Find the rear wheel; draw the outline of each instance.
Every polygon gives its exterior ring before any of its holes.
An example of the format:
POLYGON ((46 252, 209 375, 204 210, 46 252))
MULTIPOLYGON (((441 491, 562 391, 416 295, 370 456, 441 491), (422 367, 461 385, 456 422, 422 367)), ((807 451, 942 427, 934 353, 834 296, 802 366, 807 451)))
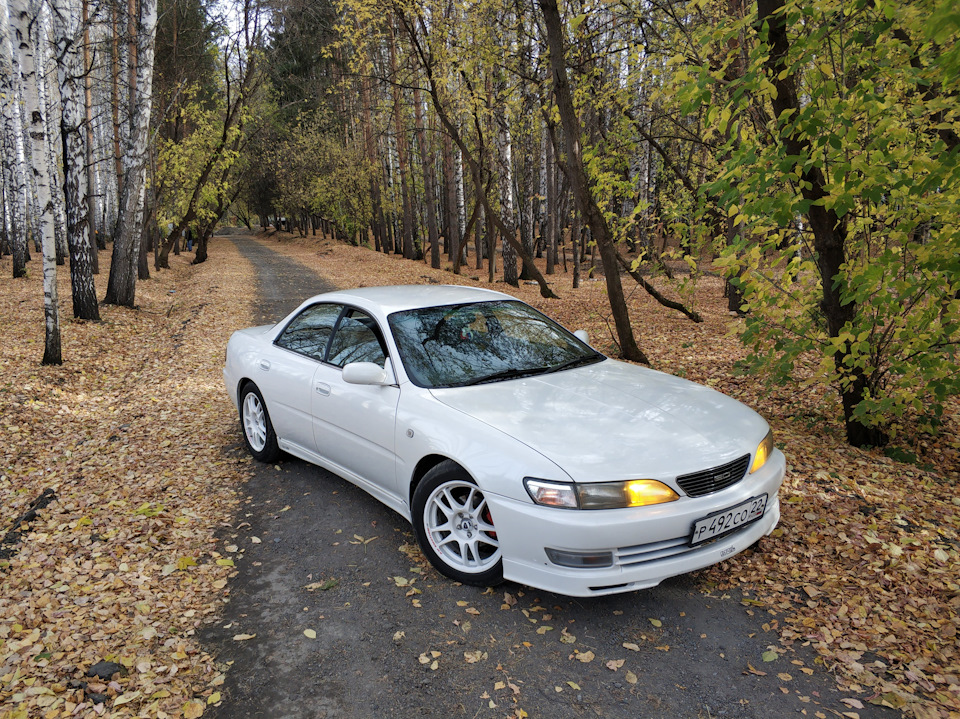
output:
POLYGON ((256 385, 251 382, 243 388, 240 398, 240 417, 246 446, 255 459, 267 463, 275 461, 280 456, 280 451, 275 433, 261 393, 256 385))
POLYGON ((413 523, 419 544, 431 563, 443 574, 462 583, 475 586, 491 586, 503 581, 501 551, 493 519, 484 494, 464 470, 453 461, 445 461, 430 470, 417 487, 413 499, 413 523))

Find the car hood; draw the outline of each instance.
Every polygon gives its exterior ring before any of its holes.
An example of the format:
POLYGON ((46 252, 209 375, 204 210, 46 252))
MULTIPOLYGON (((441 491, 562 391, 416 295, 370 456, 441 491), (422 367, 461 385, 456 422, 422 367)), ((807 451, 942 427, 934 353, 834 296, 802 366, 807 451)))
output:
POLYGON ((767 424, 757 413, 737 401, 707 387, 663 373, 609 359, 594 365, 539 376, 471 386, 430 390, 436 399, 509 435, 552 460, 575 481, 608 481, 633 478, 672 479, 679 475, 718 466, 753 452, 767 431, 767 424))

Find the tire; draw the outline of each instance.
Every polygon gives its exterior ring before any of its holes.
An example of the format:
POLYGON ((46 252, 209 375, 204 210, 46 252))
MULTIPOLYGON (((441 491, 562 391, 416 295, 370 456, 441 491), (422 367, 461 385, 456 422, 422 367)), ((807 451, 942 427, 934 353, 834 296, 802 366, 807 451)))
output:
POLYGON ((279 458, 280 452, 276 435, 269 417, 265 402, 259 389, 253 382, 246 384, 241 392, 239 405, 240 409, 240 417, 245 443, 252 456, 259 461, 266 463, 272 462, 279 458))
POLYGON ((414 491, 412 514, 414 528, 420 547, 434 567, 444 575, 461 583, 474 586, 492 586, 503 582, 501 551, 491 515, 482 491, 460 466, 449 460, 437 465, 427 472, 414 491))

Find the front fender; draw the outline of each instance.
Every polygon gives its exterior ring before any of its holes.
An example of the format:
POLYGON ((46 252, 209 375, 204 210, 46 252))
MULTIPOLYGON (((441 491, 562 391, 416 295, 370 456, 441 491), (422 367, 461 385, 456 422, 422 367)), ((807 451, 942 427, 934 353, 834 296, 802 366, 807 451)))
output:
POLYGON ((513 500, 532 503, 523 485, 523 478, 530 476, 558 481, 572 481, 570 477, 556 464, 520 441, 433 398, 429 390, 407 383, 402 388, 396 424, 397 475, 401 493, 406 488, 407 502, 417 465, 425 456, 436 455, 448 458, 460 464, 486 493, 493 493, 513 500))

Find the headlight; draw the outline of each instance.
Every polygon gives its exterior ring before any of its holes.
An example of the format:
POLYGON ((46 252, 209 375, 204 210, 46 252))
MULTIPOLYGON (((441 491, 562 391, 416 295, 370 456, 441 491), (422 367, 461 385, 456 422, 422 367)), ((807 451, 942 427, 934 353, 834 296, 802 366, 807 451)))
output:
POLYGON ((758 447, 754 456, 754 460, 749 473, 753 473, 763 467, 769 458, 774 448, 772 431, 769 431, 758 447))
POLYGON ((552 482, 530 478, 525 478, 524 483, 528 493, 536 504, 547 506, 566 508, 578 508, 575 485, 564 483, 552 482))
POLYGON ((540 505, 565 508, 596 509, 610 509, 646 506, 678 500, 680 495, 662 482, 648 479, 592 484, 574 484, 527 478, 524 482, 528 492, 534 502, 540 505))

